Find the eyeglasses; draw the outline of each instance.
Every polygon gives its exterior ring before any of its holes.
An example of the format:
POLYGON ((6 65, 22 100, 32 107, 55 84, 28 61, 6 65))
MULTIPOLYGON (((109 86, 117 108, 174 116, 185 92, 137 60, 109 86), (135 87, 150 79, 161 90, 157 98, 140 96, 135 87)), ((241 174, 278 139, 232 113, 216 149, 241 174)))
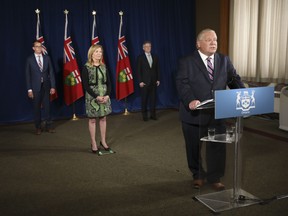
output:
POLYGON ((43 46, 33 46, 36 48, 41 48, 43 46))

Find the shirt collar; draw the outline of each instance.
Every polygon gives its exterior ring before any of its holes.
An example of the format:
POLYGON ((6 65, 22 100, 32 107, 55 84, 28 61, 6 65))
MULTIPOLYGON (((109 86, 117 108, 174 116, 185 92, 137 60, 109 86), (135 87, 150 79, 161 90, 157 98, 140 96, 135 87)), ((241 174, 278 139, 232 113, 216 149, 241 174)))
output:
POLYGON ((35 57, 37 58, 39 55, 41 59, 42 58, 42 54, 38 54, 34 53, 35 57))
POLYGON ((199 52, 201 59, 204 61, 202 62, 206 62, 208 57, 210 57, 212 62, 214 62, 214 55, 216 54, 214 54, 210 56, 208 56, 202 53, 198 50, 198 54, 199 52))

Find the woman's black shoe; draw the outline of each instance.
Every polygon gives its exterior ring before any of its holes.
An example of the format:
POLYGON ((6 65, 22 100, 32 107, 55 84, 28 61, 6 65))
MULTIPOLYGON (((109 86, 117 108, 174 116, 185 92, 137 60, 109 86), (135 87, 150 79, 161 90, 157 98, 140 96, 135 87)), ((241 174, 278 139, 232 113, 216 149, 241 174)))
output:
POLYGON ((110 147, 105 148, 102 143, 101 141, 100 144, 104 149, 106 151, 110 151, 110 147))
POLYGON ((91 143, 91 152, 95 154, 98 154, 99 153, 99 149, 95 150, 93 148, 91 143))
POLYGON ((97 154, 99 153, 99 150, 95 150, 91 149, 92 153, 97 154))

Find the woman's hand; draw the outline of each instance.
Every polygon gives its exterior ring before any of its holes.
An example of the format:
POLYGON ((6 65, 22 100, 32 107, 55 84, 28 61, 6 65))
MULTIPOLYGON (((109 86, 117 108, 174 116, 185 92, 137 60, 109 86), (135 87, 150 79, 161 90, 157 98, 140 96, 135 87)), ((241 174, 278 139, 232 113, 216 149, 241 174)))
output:
POLYGON ((109 99, 109 96, 107 95, 105 96, 97 96, 96 100, 97 100, 98 103, 103 104, 107 103, 109 99))

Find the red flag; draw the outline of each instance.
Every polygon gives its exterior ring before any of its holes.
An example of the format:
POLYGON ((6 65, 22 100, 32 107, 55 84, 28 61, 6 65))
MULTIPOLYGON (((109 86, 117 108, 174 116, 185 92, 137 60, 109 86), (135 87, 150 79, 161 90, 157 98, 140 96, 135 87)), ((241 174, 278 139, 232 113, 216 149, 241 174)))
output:
POLYGON ((66 16, 65 26, 64 45, 64 64, 63 68, 64 88, 64 100, 67 105, 71 104, 83 96, 82 80, 81 79, 80 73, 76 59, 74 50, 72 46, 72 41, 71 36, 67 37, 68 16, 68 12, 66 9, 64 12, 66 16))
MULTIPOLYGON (((48 55, 48 52, 45 45, 45 41, 41 30, 40 20, 39 13, 40 15, 40 11, 41 10, 37 9, 35 11, 37 15, 37 19, 36 32, 36 40, 40 42, 41 42, 42 50, 42 54, 44 55, 48 55)), ((58 95, 56 90, 55 93, 51 95, 50 93, 50 101, 52 101, 58 98, 58 95)))
POLYGON ((123 12, 121 11, 119 12, 120 18, 119 34, 118 41, 118 55, 116 71, 116 97, 119 101, 120 100, 126 97, 134 92, 134 85, 133 80, 132 71, 128 54, 128 50, 126 46, 125 47, 125 42, 126 40, 124 35, 122 35, 122 18, 123 12))

